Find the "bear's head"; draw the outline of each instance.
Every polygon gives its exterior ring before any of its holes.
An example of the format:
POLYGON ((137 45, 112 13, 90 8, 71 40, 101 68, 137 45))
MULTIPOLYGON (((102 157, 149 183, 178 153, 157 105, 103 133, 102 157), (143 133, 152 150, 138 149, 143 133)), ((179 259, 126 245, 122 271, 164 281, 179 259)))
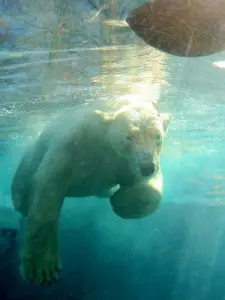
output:
POLYGON ((106 138, 110 142, 111 146, 116 152, 120 156, 124 158, 128 161, 131 171, 138 178, 152 176, 160 167, 160 153, 162 149, 163 141, 164 137, 167 132, 170 119, 170 114, 160 114, 158 108, 153 102, 147 103, 133 104, 124 106, 114 113, 107 113, 96 111, 104 120, 104 122, 108 123, 106 138))

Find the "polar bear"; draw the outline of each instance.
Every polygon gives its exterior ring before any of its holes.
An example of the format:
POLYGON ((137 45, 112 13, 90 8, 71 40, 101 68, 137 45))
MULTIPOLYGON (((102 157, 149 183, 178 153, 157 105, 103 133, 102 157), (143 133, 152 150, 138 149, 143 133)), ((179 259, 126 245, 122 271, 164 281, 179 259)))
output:
POLYGON ((160 155, 164 137, 167 131, 171 115, 160 113, 156 105, 152 102, 123 105, 119 108, 106 111, 99 110, 92 106, 74 110, 48 125, 28 149, 20 163, 14 176, 11 188, 12 198, 15 209, 27 218, 27 228, 21 252, 21 270, 24 279, 41 284, 48 284, 57 280, 61 268, 58 253, 58 230, 60 211, 65 197, 84 197, 89 196, 108 197, 112 208, 116 215, 122 218, 142 218, 151 214, 156 210, 162 197, 162 175, 160 165, 160 155))

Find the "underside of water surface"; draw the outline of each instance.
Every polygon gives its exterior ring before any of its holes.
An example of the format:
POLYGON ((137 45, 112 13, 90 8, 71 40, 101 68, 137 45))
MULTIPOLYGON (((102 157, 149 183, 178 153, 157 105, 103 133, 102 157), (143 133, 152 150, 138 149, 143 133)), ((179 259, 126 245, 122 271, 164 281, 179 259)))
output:
POLYGON ((180 57, 167 54, 149 46, 131 30, 125 20, 130 11, 147 1, 135 0, 17 0, 0 0, 0 180, 0 299, 28 299, 125 300, 160 299, 171 300, 225 300, 225 262, 224 258, 225 238, 225 134, 225 100, 224 85, 225 71, 221 68, 213 68, 214 63, 225 59, 224 52, 197 58, 180 57), (107 199, 92 197, 77 199, 71 198, 65 199, 60 220, 60 248, 63 266, 59 280, 53 286, 41 287, 25 282, 19 273, 21 238, 25 230, 21 224, 21 216, 13 208, 10 189, 13 176, 24 151, 48 123, 60 113, 95 103, 97 108, 106 101, 108 106, 125 98, 152 100, 158 103, 160 111, 170 113, 172 117, 161 158, 161 162, 164 179, 164 193, 160 208, 152 216, 139 220, 124 220, 115 215, 109 207, 107 199))

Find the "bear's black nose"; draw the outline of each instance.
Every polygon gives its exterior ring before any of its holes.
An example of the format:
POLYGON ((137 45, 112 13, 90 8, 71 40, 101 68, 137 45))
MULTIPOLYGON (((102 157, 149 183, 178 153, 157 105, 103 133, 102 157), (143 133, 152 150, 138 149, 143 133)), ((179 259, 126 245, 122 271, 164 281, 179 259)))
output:
POLYGON ((142 164, 141 163, 140 170, 141 168, 141 173, 142 175, 148 177, 146 176, 150 176, 153 175, 156 170, 156 166, 154 162, 147 162, 142 164))

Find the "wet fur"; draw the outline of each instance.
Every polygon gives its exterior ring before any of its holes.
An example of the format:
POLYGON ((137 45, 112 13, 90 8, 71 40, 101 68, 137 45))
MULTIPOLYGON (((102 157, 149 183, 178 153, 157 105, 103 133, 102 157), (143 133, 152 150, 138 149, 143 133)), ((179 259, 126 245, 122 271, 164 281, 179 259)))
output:
MULTIPOLYGON (((119 111, 104 112, 93 110, 93 106, 72 111, 47 127, 27 151, 21 161, 14 176, 11 188, 14 208, 27 218, 27 228, 21 253, 22 264, 21 271, 24 279, 41 284, 50 283, 58 279, 59 272, 61 268, 58 251, 58 225, 62 206, 65 197, 103 196, 109 194, 114 188, 118 187, 115 196, 110 197, 113 210, 118 216, 126 218, 139 218, 150 214, 157 208, 162 196, 162 178, 161 174, 142 180, 138 168, 139 159, 146 155, 146 145, 143 145, 145 151, 137 153, 137 148, 123 155, 118 151, 115 140, 123 138, 120 131, 113 137, 111 129, 116 122, 120 122, 117 118, 119 111)), ((132 107, 133 112, 140 111, 140 119, 148 107, 150 120, 153 114, 158 117, 158 112, 154 110, 154 106, 138 104, 132 107)), ((121 127, 122 133, 128 127, 121 127)), ((128 117, 127 122, 131 122, 128 117)))

